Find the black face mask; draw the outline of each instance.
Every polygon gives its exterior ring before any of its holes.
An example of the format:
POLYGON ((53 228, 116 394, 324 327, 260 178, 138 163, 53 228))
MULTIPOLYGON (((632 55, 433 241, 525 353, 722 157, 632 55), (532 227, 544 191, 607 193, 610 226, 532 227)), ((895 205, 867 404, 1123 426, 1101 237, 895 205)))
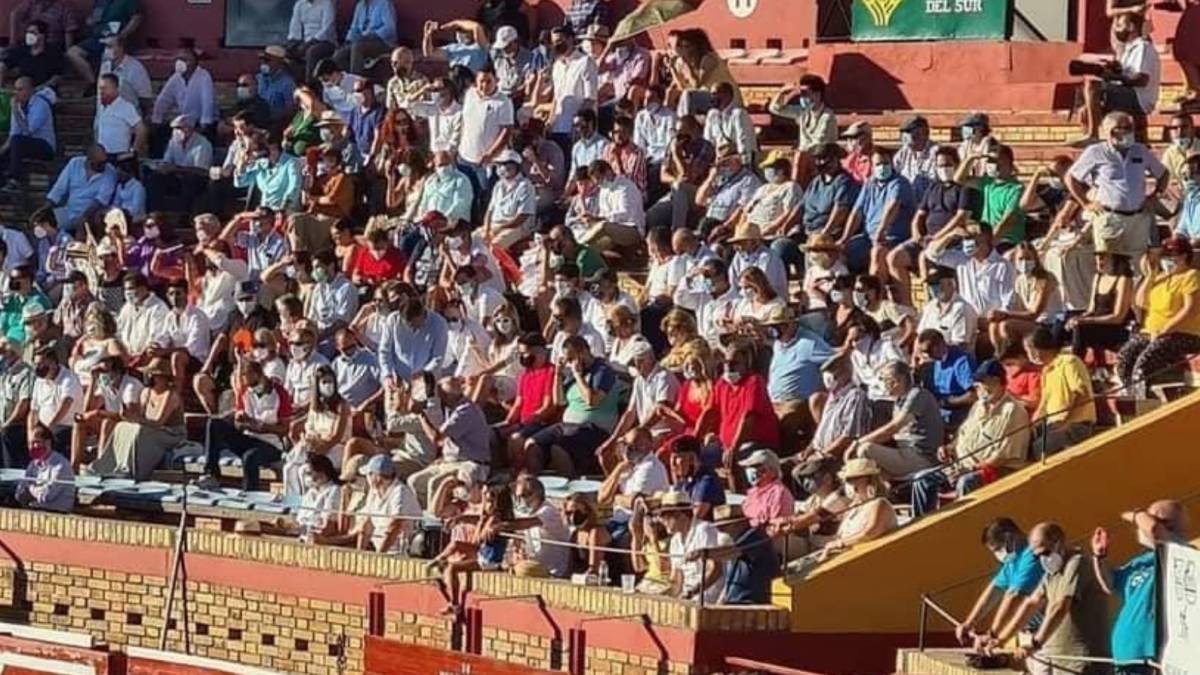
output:
POLYGON ((49 377, 52 366, 46 363, 43 363, 38 365, 35 369, 35 373, 36 377, 45 379, 49 377))
POLYGON ((531 354, 524 354, 519 356, 519 362, 522 367, 529 368, 533 367, 536 363, 536 357, 531 354))
POLYGON ((552 49, 556 55, 565 55, 570 52, 570 48, 568 44, 564 42, 552 44, 552 49))
POLYGON ((571 516, 571 523, 577 527, 583 526, 587 521, 587 514, 582 512, 574 512, 571 516))

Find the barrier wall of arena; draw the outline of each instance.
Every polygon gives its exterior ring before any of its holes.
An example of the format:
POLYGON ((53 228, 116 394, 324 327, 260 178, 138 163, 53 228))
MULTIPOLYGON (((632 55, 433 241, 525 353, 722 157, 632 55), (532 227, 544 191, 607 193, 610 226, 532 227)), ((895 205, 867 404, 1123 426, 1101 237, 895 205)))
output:
MULTIPOLYGON (((786 644, 789 613, 780 607, 719 608, 551 581, 492 574, 475 575, 464 622, 457 624, 439 614, 446 602, 438 586, 427 579, 423 561, 193 529, 186 561, 191 654, 267 669, 312 674, 337 673, 341 659, 346 672, 363 672, 368 633, 386 653, 403 654, 405 644, 467 654, 530 668, 575 672, 674 673, 708 673, 749 644, 786 644)), ((176 530, 169 526, 0 509, 0 620, 90 635, 119 650, 127 647, 156 648, 163 625, 176 530)), ((167 646, 170 651, 183 651, 183 610, 177 596, 167 646)))

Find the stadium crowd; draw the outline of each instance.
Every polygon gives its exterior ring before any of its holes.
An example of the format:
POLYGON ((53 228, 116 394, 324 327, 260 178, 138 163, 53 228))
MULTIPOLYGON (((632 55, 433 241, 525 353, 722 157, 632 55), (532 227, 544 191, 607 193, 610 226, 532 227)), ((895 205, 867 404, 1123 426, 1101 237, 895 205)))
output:
MULTIPOLYGON (((399 36, 391 2, 359 0, 346 32, 337 32, 330 0, 297 0, 287 43, 263 48, 257 71, 238 75, 234 106, 222 106, 201 54, 182 48, 158 93, 131 46, 143 14, 137 0, 104 0, 82 25, 61 0, 25 0, 11 13, 12 35, 24 37, 4 53, 0 84, 12 84, 10 131, 0 150, 0 179, 8 192, 25 190, 29 161, 62 158, 55 131, 56 86, 67 77, 96 83, 93 144, 66 162, 30 223, 4 226, 0 246, 6 278, 0 321, 0 466, 29 472, 15 499, 38 508, 71 510, 77 473, 147 479, 188 452, 204 458, 204 486, 218 487, 228 457, 239 459, 244 491, 266 490, 268 467, 301 510, 293 531, 308 542, 427 556, 456 590, 462 574, 482 570, 585 579, 711 602, 762 603, 784 565, 794 574, 1093 435, 1101 390, 1140 396, 1200 350, 1200 276, 1192 262, 1200 237, 1200 142, 1191 116, 1176 114, 1161 155, 1146 144, 1146 119, 1159 100, 1160 65, 1140 12, 1118 13, 1104 76, 1085 83, 1087 146, 1021 177, 1014 152, 978 112, 962 119, 959 143, 935 144, 926 118, 907 119, 897 148, 876 144, 868 122, 840 125, 820 76, 806 75, 771 101, 769 113, 797 127, 794 147, 765 151, 730 70, 700 29, 674 30, 661 50, 612 21, 605 0, 573 0, 562 25, 535 31, 521 1, 485 1, 479 14, 399 36), (421 515, 441 521, 449 543, 439 551, 421 515)), ((1024 566, 997 577, 993 590, 1053 602, 1065 592, 1029 562, 1065 547, 1063 533, 1047 524, 1025 538, 1011 523, 990 528, 984 543, 1024 566)), ((988 646, 1023 624, 1030 610, 1007 597, 989 635, 981 630, 988 597, 962 628, 988 646)), ((1153 508, 1130 518, 1163 540, 1179 521, 1153 508)), ((1093 558, 1057 555, 1081 582, 1104 547, 1098 535, 1093 558)), ((1097 562, 1095 593, 1129 582, 1097 562)))

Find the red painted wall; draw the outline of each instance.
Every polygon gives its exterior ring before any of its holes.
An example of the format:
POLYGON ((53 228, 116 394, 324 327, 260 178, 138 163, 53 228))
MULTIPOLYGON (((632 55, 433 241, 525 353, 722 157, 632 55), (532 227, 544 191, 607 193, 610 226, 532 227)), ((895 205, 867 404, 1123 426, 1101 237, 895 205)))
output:
POLYGON ((434 673, 471 673, 475 675, 550 675, 559 671, 539 670, 473 655, 396 642, 369 636, 366 641, 365 662, 365 674, 370 675, 428 675, 434 673))

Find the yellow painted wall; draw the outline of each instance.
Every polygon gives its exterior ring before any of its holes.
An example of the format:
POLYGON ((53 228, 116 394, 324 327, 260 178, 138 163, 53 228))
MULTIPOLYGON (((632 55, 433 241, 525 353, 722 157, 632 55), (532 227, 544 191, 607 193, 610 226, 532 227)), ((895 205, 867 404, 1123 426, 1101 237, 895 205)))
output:
MULTIPOLYGON (((1040 520, 1056 520, 1072 539, 1086 543, 1095 527, 1104 524, 1113 536, 1113 560, 1120 561, 1135 550, 1131 529, 1119 521, 1119 512, 1142 506, 1156 499, 1193 497, 1187 501, 1196 529, 1200 526, 1200 395, 1196 393, 1098 436, 1073 449, 979 491, 952 506, 886 538, 865 545, 834 558, 792 589, 792 631, 807 633, 916 633, 920 596, 993 571, 996 561, 980 543, 981 530, 995 517, 1012 516, 1025 531, 1040 520)), ((964 617, 986 578, 936 597, 957 617, 964 617)), ((930 628, 943 633, 948 627, 934 619, 930 628)))

